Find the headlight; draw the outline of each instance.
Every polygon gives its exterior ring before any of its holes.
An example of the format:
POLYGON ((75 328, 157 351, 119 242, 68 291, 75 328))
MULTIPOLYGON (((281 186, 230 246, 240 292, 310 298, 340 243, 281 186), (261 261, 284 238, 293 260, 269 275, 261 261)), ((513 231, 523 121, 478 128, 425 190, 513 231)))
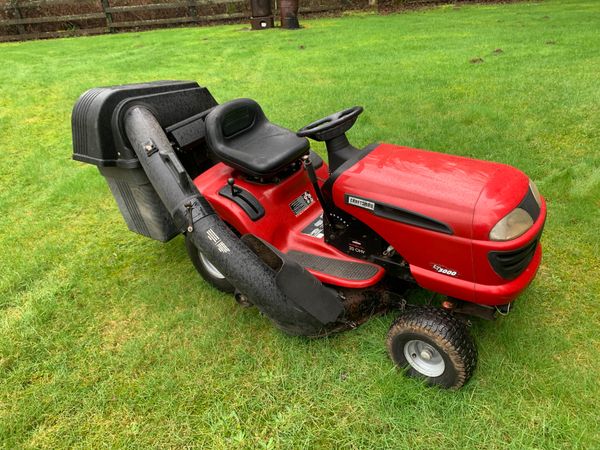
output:
POLYGON ((529 213, 520 208, 517 208, 511 212, 497 223, 492 229, 489 236, 491 240, 498 241, 505 241, 514 239, 520 236, 533 226, 533 220, 529 213))
POLYGON ((537 187, 535 184, 532 180, 529 180, 529 186, 530 190, 534 197, 539 207, 541 207, 541 196, 537 187))

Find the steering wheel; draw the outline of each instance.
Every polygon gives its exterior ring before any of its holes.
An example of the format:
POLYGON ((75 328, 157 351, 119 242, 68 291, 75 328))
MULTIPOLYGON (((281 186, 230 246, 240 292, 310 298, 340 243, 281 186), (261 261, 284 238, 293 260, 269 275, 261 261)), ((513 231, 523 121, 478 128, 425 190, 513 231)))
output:
POLYGON ((298 137, 307 137, 317 141, 327 141, 343 134, 352 127, 363 110, 361 106, 354 107, 345 109, 313 122, 302 128, 296 133, 298 137))

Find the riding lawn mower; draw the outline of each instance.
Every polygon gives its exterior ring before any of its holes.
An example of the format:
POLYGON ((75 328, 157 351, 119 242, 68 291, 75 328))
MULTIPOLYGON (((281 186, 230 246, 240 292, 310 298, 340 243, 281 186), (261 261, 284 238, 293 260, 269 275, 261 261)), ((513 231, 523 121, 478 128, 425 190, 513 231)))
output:
POLYGON ((457 389, 467 382, 475 369, 478 352, 469 331, 470 317, 494 319, 497 314, 507 314, 514 300, 533 280, 542 257, 540 239, 546 216, 546 204, 533 182, 522 172, 507 165, 382 143, 356 149, 345 136, 364 109, 358 107, 346 109, 305 126, 296 133, 270 122, 256 101, 238 98, 219 105, 208 90, 191 81, 163 81, 92 89, 83 94, 74 107, 72 119, 74 159, 96 165, 105 179, 130 230, 164 243, 183 233, 190 259, 201 276, 215 288, 232 294, 241 305, 255 307, 278 328, 289 335, 319 337, 355 328, 373 316, 395 310, 401 312, 389 330, 386 342, 390 358, 408 375, 422 379, 428 384, 457 389), (408 302, 407 291, 420 288, 433 294, 429 302, 408 302), (328 163, 311 150, 308 139, 325 142, 328 163))

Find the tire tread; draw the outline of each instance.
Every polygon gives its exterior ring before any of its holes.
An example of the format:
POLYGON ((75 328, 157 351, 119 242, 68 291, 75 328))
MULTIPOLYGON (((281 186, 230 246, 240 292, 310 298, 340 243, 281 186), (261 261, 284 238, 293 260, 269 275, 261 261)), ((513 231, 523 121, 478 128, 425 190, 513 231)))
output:
POLYGON ((394 358, 393 349, 394 340, 400 333, 408 331, 427 336, 443 349, 448 355, 457 372, 456 381, 450 386, 444 386, 453 389, 457 389, 463 386, 473 375, 477 362, 477 349, 466 326, 451 313, 440 308, 430 307, 416 307, 408 309, 396 319, 391 326, 387 336, 386 345, 391 358, 397 364, 394 358))

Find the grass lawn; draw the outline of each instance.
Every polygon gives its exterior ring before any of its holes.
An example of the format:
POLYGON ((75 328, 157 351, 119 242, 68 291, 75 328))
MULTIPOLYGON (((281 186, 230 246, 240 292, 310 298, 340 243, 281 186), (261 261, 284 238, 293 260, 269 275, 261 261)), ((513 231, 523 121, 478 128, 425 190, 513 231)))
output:
POLYGON ((600 293, 600 3, 594 0, 445 7, 388 16, 363 14, 304 21, 304 30, 248 32, 243 25, 168 30, 0 45, 0 448, 122 447, 313 448, 600 448, 600 315, 598 304, 600 293), (128 232, 105 182, 94 167, 71 161, 70 111, 78 96, 87 88, 158 79, 193 79, 209 87, 219 102, 240 96, 258 99, 271 119, 295 130, 316 118, 358 103, 366 109, 349 136, 358 145, 383 141, 509 163, 531 175, 548 201, 549 215, 544 237, 545 257, 538 276, 509 317, 492 323, 475 321, 472 331, 479 345, 480 363, 472 381, 457 393, 427 388, 398 374, 385 354, 384 337, 394 315, 376 319, 355 331, 323 340, 292 339, 275 330, 255 309, 242 309, 200 279, 187 257, 181 237, 164 245, 128 232))

